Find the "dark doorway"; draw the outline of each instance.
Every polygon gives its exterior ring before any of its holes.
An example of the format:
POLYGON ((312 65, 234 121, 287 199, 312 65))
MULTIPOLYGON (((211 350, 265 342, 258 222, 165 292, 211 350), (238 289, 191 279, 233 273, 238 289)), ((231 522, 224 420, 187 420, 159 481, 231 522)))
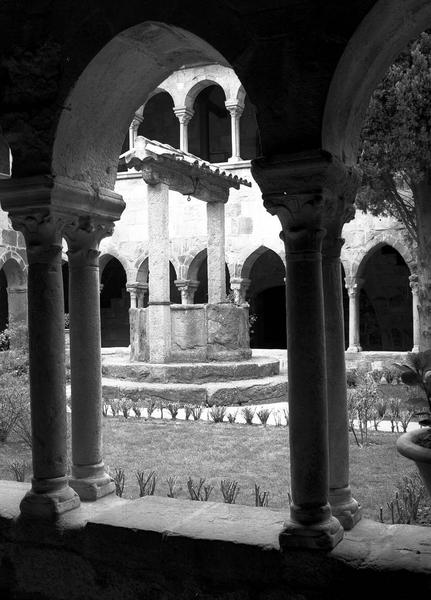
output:
POLYGON ((100 297, 101 307, 101 327, 102 347, 116 347, 127 346, 130 344, 129 323, 129 317, 128 312, 130 304, 129 295, 126 290, 126 274, 124 269, 120 262, 115 258, 111 258, 102 271, 101 283, 102 289, 100 297))

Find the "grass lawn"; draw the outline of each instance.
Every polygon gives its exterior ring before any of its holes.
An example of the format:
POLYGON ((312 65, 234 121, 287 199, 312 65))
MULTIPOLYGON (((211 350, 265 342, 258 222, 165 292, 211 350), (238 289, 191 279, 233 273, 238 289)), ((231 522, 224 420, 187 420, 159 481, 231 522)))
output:
MULTIPOLYGON (((238 480, 240 488, 236 503, 254 505, 254 483, 259 484, 261 491, 269 491, 269 507, 288 507, 289 471, 288 429, 284 427, 221 423, 217 424, 205 421, 176 421, 156 419, 149 420, 119 417, 105 417, 104 422, 104 459, 111 472, 120 467, 125 470, 126 478, 123 497, 134 498, 139 497, 139 489, 135 474, 138 469, 147 473, 154 469, 157 473, 156 495, 166 495, 168 491, 166 477, 177 476, 177 497, 188 498, 187 480, 190 476, 195 480, 205 478, 205 483, 215 486, 209 500, 222 501, 220 479, 238 480)), ((393 499, 396 485, 402 476, 416 469, 411 462, 397 453, 395 444, 398 434, 370 431, 369 436, 369 446, 359 448, 351 435, 350 454, 351 485, 354 497, 362 504, 364 517, 378 519, 379 507, 383 506, 386 512, 386 502, 393 499)), ((7 464, 12 460, 23 459, 30 460, 30 452, 22 443, 12 439, 0 446, 0 479, 14 479, 7 464)))

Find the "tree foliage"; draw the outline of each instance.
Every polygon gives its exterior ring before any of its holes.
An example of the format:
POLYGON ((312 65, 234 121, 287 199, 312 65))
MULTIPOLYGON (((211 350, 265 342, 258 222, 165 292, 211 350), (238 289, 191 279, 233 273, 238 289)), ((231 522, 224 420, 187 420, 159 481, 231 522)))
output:
POLYGON ((422 182, 431 183, 431 36, 429 32, 423 32, 393 64, 372 96, 361 135, 361 151, 359 163, 363 173, 363 184, 357 199, 357 207, 376 215, 391 215, 403 223, 414 241, 418 241, 417 230, 417 217, 415 209, 415 193, 418 185, 422 182))

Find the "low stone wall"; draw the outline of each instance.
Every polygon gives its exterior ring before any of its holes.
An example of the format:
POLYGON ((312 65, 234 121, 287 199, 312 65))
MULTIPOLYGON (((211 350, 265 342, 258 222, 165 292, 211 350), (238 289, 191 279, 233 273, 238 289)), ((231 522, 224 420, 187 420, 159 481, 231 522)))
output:
POLYGON ((210 502, 198 502, 153 496, 132 500, 121 499, 112 494, 94 503, 86 502, 76 509, 64 514, 56 525, 18 519, 20 501, 29 484, 0 481, 0 597, 5 600, 193 600, 354 600, 390 598, 394 600, 404 600, 418 594, 425 598, 431 593, 430 528, 405 525, 387 525, 367 520, 360 521, 331 552, 300 549, 281 549, 278 538, 289 511, 210 502))

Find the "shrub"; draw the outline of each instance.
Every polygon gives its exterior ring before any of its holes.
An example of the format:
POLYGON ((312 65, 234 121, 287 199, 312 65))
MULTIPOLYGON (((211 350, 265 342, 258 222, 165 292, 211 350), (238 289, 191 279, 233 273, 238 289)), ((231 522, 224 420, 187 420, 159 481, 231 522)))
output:
POLYGON ((245 420, 247 425, 252 425, 253 420, 255 412, 255 410, 247 406, 242 409, 242 416, 243 416, 245 420))
POLYGON ((288 408, 284 408, 283 411, 283 412, 285 419, 285 425, 288 426, 289 424, 289 412, 288 408))
POLYGON ((268 420, 270 415, 271 415, 271 410, 267 408, 263 408, 259 410, 256 413, 260 421, 263 426, 266 426, 268 420))
POLYGON ((194 420, 196 421, 200 419, 202 413, 203 407, 201 406, 193 406, 192 411, 192 415, 194 420))
POLYGON ((357 370, 355 369, 351 369, 353 370, 347 370, 346 373, 346 379, 347 387, 350 388, 355 387, 357 383, 358 377, 357 370))
POLYGON ((152 418, 152 416, 154 412, 156 409, 156 401, 150 397, 146 398, 146 405, 148 418, 152 418))
POLYGON ((275 425, 277 427, 281 427, 282 425, 282 420, 280 411, 277 410, 273 412, 275 425))
POLYGON ((173 476, 169 476, 166 480, 168 487, 168 492, 167 496, 173 498, 175 498, 175 491, 177 480, 177 476, 171 477, 173 476))
POLYGON ((144 471, 137 470, 135 474, 138 482, 139 488, 139 496, 142 497, 149 495, 154 495, 156 484, 157 477, 155 471, 151 471, 146 477, 144 471))
POLYGON ((185 416, 185 420, 189 420, 192 415, 193 408, 191 405, 187 404, 184 405, 185 416))
POLYGON ((240 487, 239 489, 238 481, 233 481, 226 479, 220 481, 220 486, 221 491, 225 503, 234 504, 236 500, 240 487))
POLYGON ((236 420, 238 410, 233 412, 229 412, 227 415, 228 422, 231 424, 234 424, 236 420))
POLYGON ((170 403, 167 405, 167 409, 171 416, 172 421, 173 420, 176 420, 178 414, 179 408, 179 404, 177 403, 170 403))
POLYGON ((269 492, 267 491, 260 491, 260 487, 256 483, 254 487, 255 502, 255 506, 260 507, 264 506, 266 507, 268 506, 269 496, 269 492))
POLYGON ((110 403, 111 413, 112 411, 112 416, 116 417, 117 416, 120 414, 121 408, 121 401, 118 399, 112 399, 110 403))
POLYGON ((133 402, 132 410, 137 418, 139 418, 143 417, 143 407, 136 401, 133 402))
POLYGON ((120 402, 120 408, 123 415, 126 419, 128 418, 133 405, 133 401, 128 398, 124 397, 120 402))
POLYGON ((210 419, 215 423, 223 422, 226 410, 226 407, 224 406, 213 405, 210 409, 209 414, 210 419))
POLYGON ((122 497, 124 490, 126 476, 125 478, 125 471, 121 467, 119 468, 115 468, 114 474, 110 473, 110 475, 114 481, 115 487, 116 495, 120 497, 122 497))
POLYGON ((9 469, 14 476, 16 481, 21 482, 25 482, 25 476, 28 471, 30 467, 29 463, 24 460, 16 460, 9 463, 9 469))
MULTIPOLYGON (((15 424, 14 430, 16 434, 23 443, 31 449, 32 447, 32 437, 31 414, 30 401, 29 399, 24 405, 23 409, 17 420, 15 424)), ((70 432, 67 433, 70 435, 70 432)))
POLYGON ((188 478, 187 485, 188 489, 191 499, 195 501, 208 501, 211 494, 213 490, 213 486, 209 485, 205 485, 205 478, 200 478, 199 482, 195 483, 191 477, 188 478))
POLYGON ((6 442, 10 434, 15 427, 27 404, 29 405, 29 390, 28 381, 26 377, 9 374, 3 374, 0 378, 0 442, 6 442))
MULTIPOLYGON (((402 477, 398 483, 394 498, 386 503, 389 513, 390 519, 392 524, 408 524, 415 523, 417 519, 419 507, 425 496, 425 488, 420 475, 416 470, 402 477)), ((380 521, 384 523, 383 516, 383 507, 380 507, 380 521)))
POLYGON ((10 337, 8 328, 7 327, 2 331, 0 333, 0 352, 9 350, 10 346, 10 337))
POLYGON ((102 403, 102 414, 105 418, 106 417, 108 416, 110 404, 104 401, 102 403))

